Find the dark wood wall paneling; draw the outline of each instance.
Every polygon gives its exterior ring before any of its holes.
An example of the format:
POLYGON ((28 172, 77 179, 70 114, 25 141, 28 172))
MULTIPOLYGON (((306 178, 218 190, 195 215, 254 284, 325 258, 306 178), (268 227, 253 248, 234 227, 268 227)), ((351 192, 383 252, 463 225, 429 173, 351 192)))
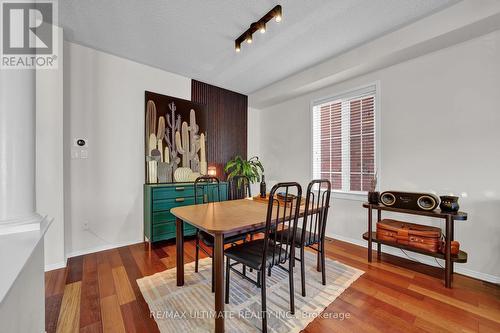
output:
POLYGON ((228 160, 237 155, 247 158, 247 126, 248 96, 198 81, 192 79, 191 100, 194 102, 205 104, 208 108, 207 158, 209 166, 217 166, 217 176, 222 179, 226 179, 223 169, 228 160))

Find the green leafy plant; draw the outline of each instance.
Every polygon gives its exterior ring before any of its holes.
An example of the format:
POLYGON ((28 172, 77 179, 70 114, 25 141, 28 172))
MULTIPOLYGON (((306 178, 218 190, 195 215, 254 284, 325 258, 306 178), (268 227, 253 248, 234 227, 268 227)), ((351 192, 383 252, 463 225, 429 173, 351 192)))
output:
POLYGON ((228 161, 224 169, 227 174, 228 172, 228 180, 236 176, 241 175, 248 177, 248 178, 251 183, 260 182, 261 175, 264 171, 262 164, 257 156, 255 156, 247 160, 244 159, 239 156, 235 156, 232 160, 228 161))

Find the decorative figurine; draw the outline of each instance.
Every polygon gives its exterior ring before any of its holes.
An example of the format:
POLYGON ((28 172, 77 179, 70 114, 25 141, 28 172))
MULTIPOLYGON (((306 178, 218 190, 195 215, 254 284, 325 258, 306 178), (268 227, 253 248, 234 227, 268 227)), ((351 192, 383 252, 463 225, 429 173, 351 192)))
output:
POLYGON ((442 211, 449 212, 456 212, 459 210, 459 206, 458 201, 459 197, 457 196, 448 195, 446 196, 440 196, 441 201, 440 206, 439 206, 442 211))

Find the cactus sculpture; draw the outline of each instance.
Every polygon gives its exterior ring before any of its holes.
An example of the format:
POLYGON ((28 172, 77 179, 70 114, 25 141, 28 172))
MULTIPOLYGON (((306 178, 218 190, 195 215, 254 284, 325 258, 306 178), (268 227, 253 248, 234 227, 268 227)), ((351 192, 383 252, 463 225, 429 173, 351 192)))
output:
POLYGON ((195 111, 191 109, 190 114, 190 122, 189 127, 186 122, 182 122, 181 133, 177 132, 175 137, 176 141, 176 146, 177 150, 182 156, 182 166, 184 167, 191 168, 193 172, 200 172, 200 160, 198 156, 198 152, 200 149, 200 136, 198 135, 199 127, 196 123, 195 111))
POLYGON ((200 138, 200 148, 201 146, 200 153, 200 171, 199 171, 201 175, 206 175, 208 172, 208 165, 206 159, 205 139, 205 137, 204 133, 201 133, 200 138))
POLYGON ((182 158, 182 167, 191 169, 194 175, 207 173, 207 165, 205 153, 205 137, 204 133, 199 134, 199 126, 196 122, 196 115, 194 110, 190 109, 189 123, 181 121, 181 115, 176 113, 176 106, 174 102, 169 103, 165 117, 161 116, 157 119, 157 112, 155 104, 152 100, 148 100, 146 108, 146 137, 147 153, 146 160, 148 163, 148 183, 165 182, 170 182, 174 180, 174 173, 178 168, 181 161, 180 154, 182 158))
POLYGON ((157 141, 158 139, 157 147, 160 152, 160 156, 161 156, 160 162, 162 162, 164 161, 163 142, 165 135, 165 118, 162 116, 161 116, 158 121, 157 134, 157 141))
POLYGON ((176 135, 175 138, 177 151, 182 155, 182 167, 186 168, 190 168, 189 158, 188 154, 189 150, 189 133, 188 126, 186 122, 182 122, 182 127, 181 125, 182 132, 180 133, 176 131, 176 135), (181 139, 181 133, 182 133, 182 142, 181 139))
POLYGON ((173 163, 170 163, 170 155, 169 148, 170 147, 166 146, 164 155, 165 161, 163 162, 166 166, 166 182, 172 182, 173 178, 173 174, 172 167, 173 163))
MULTIPOLYGON (((149 139, 151 134, 156 132, 156 119, 157 113, 155 104, 152 100, 148 100, 146 110, 146 117, 145 122, 146 128, 145 133, 146 141, 149 145, 149 139)), ((151 149, 148 145, 148 150, 147 148, 148 154, 152 148, 151 149)))
POLYGON ((192 108, 190 111, 190 124, 189 128, 190 134, 190 141, 193 148, 191 154, 192 158, 191 159, 191 168, 193 172, 200 172, 200 160, 198 156, 198 152, 201 148, 200 141, 200 135, 198 135, 199 127, 196 122, 196 117, 195 112, 192 108))
POLYGON ((173 179, 173 174, 177 168, 180 161, 176 147, 175 136, 177 132, 180 128, 181 123, 181 119, 180 115, 176 115, 176 107, 174 102, 168 104, 170 111, 170 115, 166 114, 166 127, 165 138, 169 154, 170 157, 164 156, 164 160, 169 163, 168 173, 171 175, 167 175, 167 179, 173 179))
POLYGON ((148 162, 148 175, 149 183, 157 183, 157 161, 158 163, 157 157, 159 157, 157 153, 158 151, 156 148, 156 142, 157 144, 156 136, 153 132, 152 134, 151 132, 149 142, 149 147, 151 150, 149 151, 148 162))

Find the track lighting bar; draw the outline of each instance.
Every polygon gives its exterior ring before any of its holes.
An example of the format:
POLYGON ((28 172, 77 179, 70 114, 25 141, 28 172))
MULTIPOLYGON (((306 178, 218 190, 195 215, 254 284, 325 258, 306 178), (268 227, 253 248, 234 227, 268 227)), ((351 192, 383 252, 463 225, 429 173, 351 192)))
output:
POLYGON ((256 22, 252 23, 248 29, 235 40, 235 51, 240 53, 241 48, 241 44, 246 41, 249 45, 253 40, 253 34, 259 30, 261 34, 266 32, 266 24, 274 18, 276 22, 281 22, 282 16, 282 9, 281 5, 276 5, 276 6, 256 22))

